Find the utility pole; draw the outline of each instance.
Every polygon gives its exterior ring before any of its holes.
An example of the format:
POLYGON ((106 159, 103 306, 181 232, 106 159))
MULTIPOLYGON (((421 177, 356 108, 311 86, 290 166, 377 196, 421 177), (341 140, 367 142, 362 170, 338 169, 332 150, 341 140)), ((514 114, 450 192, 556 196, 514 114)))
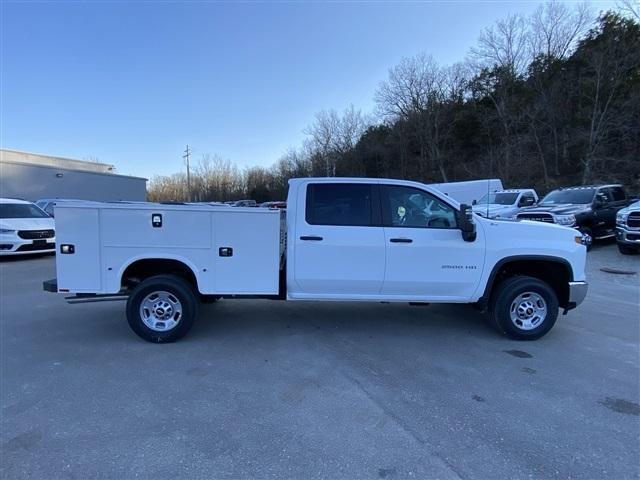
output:
POLYGON ((190 203, 191 199, 191 192, 190 171, 190 161, 191 151, 188 145, 186 145, 186 148, 184 152, 183 159, 185 159, 186 163, 187 175, 187 186, 188 200, 190 203))

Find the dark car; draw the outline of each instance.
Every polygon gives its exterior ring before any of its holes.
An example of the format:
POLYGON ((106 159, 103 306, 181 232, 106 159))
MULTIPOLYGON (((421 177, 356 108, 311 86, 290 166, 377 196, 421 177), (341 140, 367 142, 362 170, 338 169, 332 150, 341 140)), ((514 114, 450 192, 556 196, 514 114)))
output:
POLYGON ((592 239, 598 240, 615 236, 616 220, 616 215, 619 210, 629 205, 630 201, 621 185, 586 186, 563 188, 555 190, 546 195, 536 206, 521 209, 516 218, 520 220, 532 220, 558 224, 575 228, 592 239))

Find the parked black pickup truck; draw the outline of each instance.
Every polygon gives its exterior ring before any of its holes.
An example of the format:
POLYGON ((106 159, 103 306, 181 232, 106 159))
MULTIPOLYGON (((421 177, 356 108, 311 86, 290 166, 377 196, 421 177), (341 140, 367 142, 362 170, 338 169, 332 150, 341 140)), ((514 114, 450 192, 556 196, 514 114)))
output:
MULTIPOLYGON (((621 185, 600 185, 563 188, 555 190, 546 195, 537 205, 521 209, 516 216, 516 219, 548 222, 575 228, 595 240, 611 237, 615 235, 616 223, 616 212, 632 203, 621 185)), ((590 246, 589 239, 586 246, 590 246)))

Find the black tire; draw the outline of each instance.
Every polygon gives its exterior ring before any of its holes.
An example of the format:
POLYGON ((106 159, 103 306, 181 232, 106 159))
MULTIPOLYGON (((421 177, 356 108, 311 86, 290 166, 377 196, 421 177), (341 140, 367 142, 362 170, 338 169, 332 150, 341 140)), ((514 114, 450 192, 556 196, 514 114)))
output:
POLYGON ((212 295, 202 295, 201 293, 200 298, 200 303, 205 304, 211 304, 215 303, 221 299, 221 297, 220 296, 212 295))
POLYGON ((545 282, 533 277, 523 276, 517 276, 506 279, 497 286, 491 300, 490 311, 490 317, 495 327, 502 333, 516 340, 534 340, 543 336, 551 330, 557 320, 559 304, 555 291, 545 282), (521 295, 529 293, 536 294, 543 299, 546 307, 546 315, 530 330, 517 325, 516 322, 521 320, 512 321, 511 314, 512 303, 521 295))
POLYGON ((174 275, 158 275, 149 278, 138 284, 129 297, 126 308, 127 319, 130 327, 136 334, 145 340, 155 343, 166 343, 175 341, 183 337, 192 328, 197 312, 197 298, 193 287, 182 278, 174 275), (176 322, 174 326, 161 331, 149 327, 143 318, 141 311, 142 302, 150 295, 149 301, 153 301, 153 292, 168 292, 168 301, 175 307, 175 314, 181 310, 177 318, 171 317, 166 322, 156 321, 156 325, 176 322), (177 304, 172 303, 176 299, 177 304))
POLYGON ((638 249, 632 246, 625 245, 620 243, 618 243, 618 248, 620 252, 621 253, 625 255, 631 255, 637 253, 638 253, 638 249))
POLYGON ((593 231, 588 227, 584 227, 579 229, 579 230, 582 234, 589 235, 591 239, 590 243, 589 243, 585 246, 588 253, 592 248, 594 240, 593 233, 593 231))

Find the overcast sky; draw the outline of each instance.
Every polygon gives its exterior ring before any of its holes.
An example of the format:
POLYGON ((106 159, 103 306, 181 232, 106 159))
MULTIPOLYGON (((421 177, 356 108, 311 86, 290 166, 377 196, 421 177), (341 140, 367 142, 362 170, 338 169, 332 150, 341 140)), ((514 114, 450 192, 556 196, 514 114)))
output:
MULTIPOLYGON (((373 109, 372 97, 378 84, 401 58, 425 51, 446 65, 463 59, 483 28, 509 13, 533 11, 540 2, 302 3, 126 2, 2 2, 1 101, 1 147, 115 164, 119 173, 146 176, 173 173, 183 168, 181 155, 186 143, 193 147, 195 161, 204 153, 216 153, 243 166, 272 164, 291 146, 298 146, 303 138, 302 130, 311 122, 316 111, 332 108, 341 110, 351 103, 367 112, 373 109)), ((611 2, 593 3, 595 11, 611 7, 611 2)))

